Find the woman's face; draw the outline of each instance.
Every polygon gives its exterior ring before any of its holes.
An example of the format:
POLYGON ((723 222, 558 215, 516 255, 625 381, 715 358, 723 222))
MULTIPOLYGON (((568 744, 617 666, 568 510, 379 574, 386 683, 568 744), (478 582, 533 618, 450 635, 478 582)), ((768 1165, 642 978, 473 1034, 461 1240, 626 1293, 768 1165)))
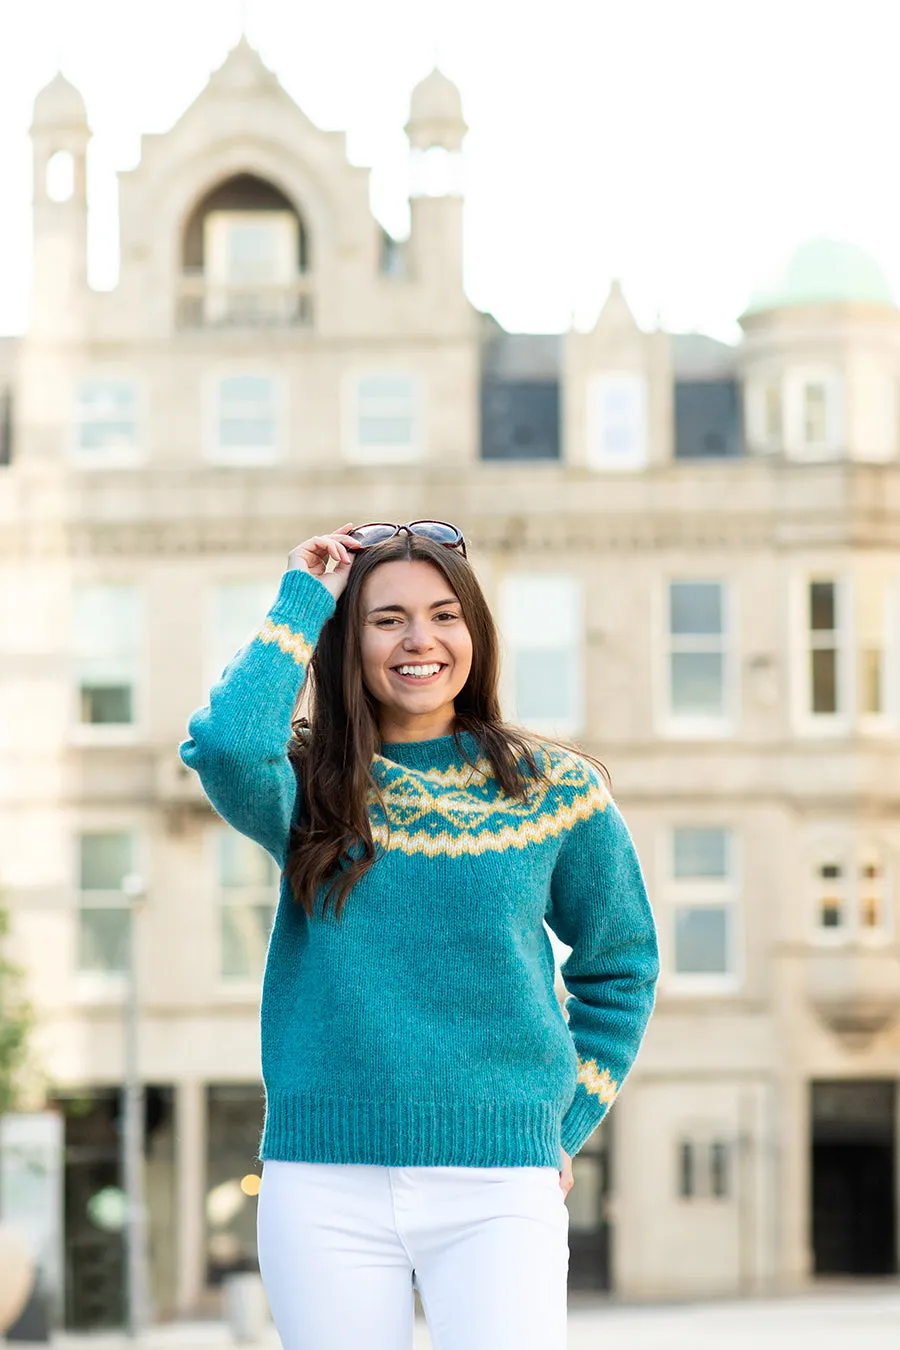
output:
POLYGON ((472 640, 461 611, 460 602, 442 573, 429 562, 400 560, 381 564, 367 578, 363 587, 361 641, 363 678, 366 687, 381 709, 382 727, 405 726, 420 716, 437 725, 442 717, 453 718, 453 703, 469 676, 472 660, 472 640))

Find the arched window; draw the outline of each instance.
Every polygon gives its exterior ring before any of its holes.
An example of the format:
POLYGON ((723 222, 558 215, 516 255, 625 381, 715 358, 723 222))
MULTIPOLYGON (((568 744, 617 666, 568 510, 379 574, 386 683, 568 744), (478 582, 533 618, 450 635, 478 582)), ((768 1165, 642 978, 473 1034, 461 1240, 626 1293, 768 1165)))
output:
POLYGON ((185 271, 210 275, 223 282, 230 279, 242 284, 254 281, 277 284, 309 269, 308 235, 302 217, 294 204, 274 185, 252 174, 242 173, 214 186, 196 205, 185 225, 182 240, 182 266, 185 271))

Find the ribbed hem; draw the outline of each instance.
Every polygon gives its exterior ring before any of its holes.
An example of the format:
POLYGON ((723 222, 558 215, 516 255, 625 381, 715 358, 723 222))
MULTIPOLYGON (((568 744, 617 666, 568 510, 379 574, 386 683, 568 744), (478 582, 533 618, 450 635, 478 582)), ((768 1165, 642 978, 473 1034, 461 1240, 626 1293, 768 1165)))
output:
POLYGON ((276 1092, 269 1094, 260 1156, 261 1160, 349 1163, 391 1166, 561 1166, 560 1109, 556 1103, 538 1102, 472 1103, 358 1100, 276 1092))

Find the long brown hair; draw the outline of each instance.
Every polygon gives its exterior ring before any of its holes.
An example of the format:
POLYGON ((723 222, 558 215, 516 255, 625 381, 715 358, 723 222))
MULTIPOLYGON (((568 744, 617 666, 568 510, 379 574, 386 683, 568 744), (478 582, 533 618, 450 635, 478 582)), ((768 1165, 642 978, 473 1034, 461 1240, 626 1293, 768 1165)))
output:
MULTIPOLYGON (((302 816, 291 832, 286 874, 295 899, 312 916, 319 887, 330 882, 324 900, 334 899, 338 919, 351 889, 377 859, 367 806, 369 789, 382 799, 370 767, 381 743, 377 704, 363 681, 361 645, 363 587, 376 567, 397 560, 429 562, 439 571, 455 593, 472 640, 472 665, 467 681, 454 701, 455 723, 453 731, 462 756, 471 762, 458 735, 465 730, 473 734, 505 793, 524 800, 533 781, 547 777, 535 751, 542 744, 560 744, 503 722, 498 690, 500 667, 499 642, 494 620, 473 569, 461 554, 420 536, 404 534, 354 556, 346 586, 331 617, 323 627, 306 674, 311 716, 295 719, 288 751, 297 776, 302 816)), ((609 776, 604 766, 580 750, 576 752, 598 765, 608 783, 609 776)))

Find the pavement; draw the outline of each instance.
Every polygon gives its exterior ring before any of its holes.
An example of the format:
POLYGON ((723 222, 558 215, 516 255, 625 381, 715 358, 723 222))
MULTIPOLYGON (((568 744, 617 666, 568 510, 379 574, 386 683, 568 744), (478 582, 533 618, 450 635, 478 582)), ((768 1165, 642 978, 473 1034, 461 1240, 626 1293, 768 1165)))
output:
MULTIPOLYGON (((818 1290, 814 1293, 788 1297, 742 1301, 627 1306, 576 1295, 570 1300, 568 1350, 691 1350, 849 1350, 898 1350, 900 1346, 900 1281, 890 1281, 882 1285, 818 1290)), ((144 1350, 230 1350, 234 1343, 223 1323, 194 1323, 169 1324, 152 1329, 137 1343, 116 1334, 56 1337, 52 1350, 135 1350, 136 1343, 144 1350)), ((434 1350, 425 1322, 417 1317, 413 1350, 434 1350)), ((262 1340, 254 1343, 255 1350, 279 1350, 280 1342, 270 1326, 262 1340)))

